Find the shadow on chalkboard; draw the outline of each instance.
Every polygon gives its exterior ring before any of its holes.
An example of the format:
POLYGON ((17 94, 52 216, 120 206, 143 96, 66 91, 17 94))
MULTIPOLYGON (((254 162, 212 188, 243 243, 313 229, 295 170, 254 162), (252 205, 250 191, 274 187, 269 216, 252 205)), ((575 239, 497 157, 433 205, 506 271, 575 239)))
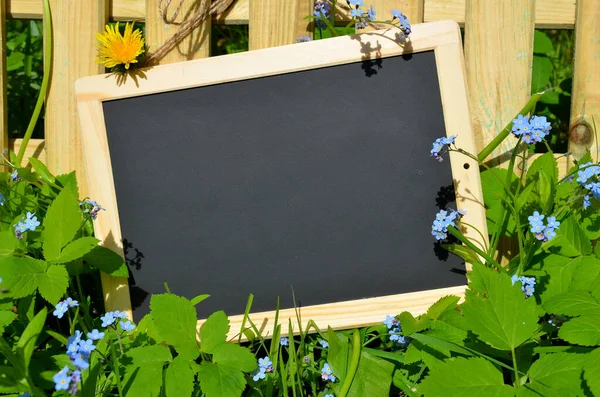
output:
MULTIPOLYGON (((383 61, 381 57, 381 45, 378 43, 377 47, 372 47, 371 43, 365 43, 361 40, 362 36, 360 35, 352 35, 351 38, 357 40, 361 46, 361 52, 363 53, 361 67, 364 71, 367 78, 377 74, 377 70, 383 69, 383 61)), ((401 33, 397 33, 394 40, 399 46, 405 49, 408 53, 403 54, 402 57, 405 60, 410 60, 412 57, 412 46, 410 41, 406 41, 405 37, 401 33)), ((380 34, 373 34, 381 37, 386 40, 391 40, 390 38, 380 34)))
POLYGON ((135 309, 141 306, 143 302, 147 299, 149 293, 136 285, 133 269, 139 271, 142 267, 142 260, 145 258, 143 253, 128 240, 124 238, 123 241, 123 246, 125 261, 130 270, 129 285, 132 309, 135 309))

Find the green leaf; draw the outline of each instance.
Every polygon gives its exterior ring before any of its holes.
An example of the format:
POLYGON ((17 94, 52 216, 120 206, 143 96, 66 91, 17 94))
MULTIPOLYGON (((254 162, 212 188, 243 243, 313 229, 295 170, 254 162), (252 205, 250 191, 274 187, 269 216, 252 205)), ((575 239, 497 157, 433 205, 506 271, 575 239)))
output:
POLYGON ((349 391, 347 397, 361 397, 365 396, 374 397, 388 397, 390 394, 390 388, 392 381, 392 375, 395 367, 392 363, 372 355, 362 350, 360 357, 360 361, 349 391))
POLYGON ((550 182, 553 184, 556 184, 558 180, 558 167, 557 162, 552 153, 547 152, 534 160, 528 168, 526 175, 526 184, 528 185, 536 182, 540 175, 544 175, 550 178, 550 182))
POLYGON ((592 248, 590 240, 586 233, 577 222, 574 216, 570 216, 563 220, 556 232, 557 236, 544 245, 548 248, 552 247, 558 254, 569 257, 575 257, 583 255, 590 255, 592 252, 592 248))
POLYGON ((198 344, 196 338, 196 325, 197 323, 196 310, 192 304, 185 298, 170 294, 160 294, 151 296, 150 305, 151 313, 154 318, 154 324, 157 332, 161 339, 165 341, 176 349, 178 353, 188 359, 196 359, 199 354, 198 344))
POLYGON ((553 45, 551 39, 543 32, 535 29, 534 34, 534 53, 539 54, 546 54, 554 52, 553 45))
POLYGON ((161 387, 163 383, 163 363, 155 362, 132 368, 132 372, 127 372, 122 381, 123 385, 123 395, 129 397, 159 397, 161 394, 161 387))
POLYGON ((588 354, 587 358, 584 364, 584 372, 583 376, 589 388, 594 396, 600 396, 600 376, 597 375, 600 374, 600 348, 595 348, 592 352, 588 354))
POLYGON ((556 353, 554 354, 546 354, 532 364, 528 372, 531 384, 538 385, 561 391, 561 395, 575 395, 580 396, 585 395, 581 387, 581 379, 583 366, 587 355, 571 353, 556 353))
POLYGON ((420 384, 419 391, 428 397, 468 397, 475 396, 498 397, 514 397, 515 391, 512 387, 505 385, 502 373, 487 360, 480 358, 468 358, 456 357, 448 360, 432 369, 429 374, 420 384))
POLYGON ((0 259, 0 276, 3 280, 2 287, 8 291, 7 295, 16 298, 21 298, 34 293, 37 289, 39 280, 45 273, 48 265, 43 261, 38 260, 28 257, 6 257, 0 259))
POLYGON ((98 244, 99 240, 93 237, 83 237, 69 243, 61 252, 59 256, 55 261, 57 263, 66 263, 78 259, 82 257, 94 249, 98 244))
POLYGON ((550 276, 549 281, 545 284, 545 288, 541 295, 542 302, 545 302, 553 296, 568 291, 577 268, 581 265, 582 257, 579 257, 574 259, 556 255, 550 255, 543 259, 543 265, 542 269, 550 276))
MULTIPOLYGON (((481 179, 484 198, 484 202, 486 206, 486 216, 488 223, 488 228, 490 231, 494 230, 496 224, 501 224, 505 213, 508 207, 503 200, 506 196, 504 183, 507 182, 508 170, 495 168, 486 170, 481 173, 481 179)), ((521 182, 513 172, 510 177, 509 189, 514 192, 521 182)), ((511 215, 507 225, 506 234, 511 235, 516 229, 516 223, 511 215)))
POLYGON ((97 246, 88 253, 84 255, 83 259, 90 265, 103 272, 116 277, 129 277, 129 272, 125 260, 120 255, 109 249, 101 246, 97 246))
POLYGON ((439 318, 443 314, 448 311, 454 310, 456 306, 460 299, 460 297, 456 296, 448 295, 450 296, 445 296, 440 299, 431 306, 429 308, 427 311, 427 315, 430 319, 434 320, 439 318))
POLYGON ((548 87, 553 68, 552 62, 547 56, 533 55, 532 75, 532 79, 531 86, 532 93, 544 91, 548 87))
POLYGON ((68 273, 63 265, 50 265, 45 273, 39 276, 38 283, 39 292, 48 302, 54 305, 63 297, 67 289, 69 281, 68 273))
POLYGON ((48 183, 53 183, 55 182, 55 178, 52 174, 48 169, 41 161, 34 157, 29 157, 29 161, 32 165, 36 173, 40 176, 42 180, 48 183))
POLYGON ((241 396, 246 384, 246 381, 242 372, 234 368, 204 361, 200 367, 197 375, 203 392, 209 397, 226 397, 241 396))
POLYGON ((199 295, 191 299, 191 301, 190 301, 193 306, 195 306, 200 303, 206 299, 210 297, 210 295, 208 294, 201 294, 203 295, 199 295))
POLYGON ((213 362, 225 366, 237 369, 244 372, 251 372, 257 369, 257 363, 254 354, 247 348, 231 343, 220 343, 215 346, 213 350, 213 362))
POLYGON ((168 347, 163 345, 153 345, 149 346, 146 346, 134 348, 128 351, 124 356, 131 360, 135 365, 141 365, 156 362, 164 363, 172 359, 172 356, 168 347))
POLYGON ((18 241, 15 236, 14 232, 11 230, 8 230, 0 232, 0 258, 4 257, 11 256, 18 246, 18 241))
POLYGON ((74 238, 76 233, 81 225, 82 217, 77 198, 73 192, 69 189, 63 189, 49 207, 43 223, 44 227, 42 234, 44 243, 43 248, 45 258, 50 261, 54 261, 58 259, 62 248, 74 238))
POLYGON ((0 334, 4 332, 4 328, 9 325, 16 319, 17 315, 17 314, 7 310, 0 310, 0 334))
POLYGON ((78 187, 77 182, 76 173, 77 172, 73 171, 67 174, 57 175, 56 179, 64 188, 64 190, 68 190, 72 193, 74 197, 79 197, 78 187))
POLYGON ((600 345, 600 311, 595 315, 587 315, 571 319, 564 323, 559 330, 558 336, 562 339, 570 343, 585 346, 596 346, 600 345))
POLYGON ((481 263, 479 257, 475 251, 468 247, 460 244, 442 244, 441 246, 449 252, 453 254, 458 256, 468 263, 481 263))
POLYGON ((335 333, 331 327, 328 327, 328 343, 329 345, 327 358, 333 373, 337 375, 341 379, 345 379, 347 373, 347 369, 349 356, 349 346, 348 337, 342 333, 335 333))
POLYGON ((510 350, 517 347, 532 337, 537 330, 538 326, 537 306, 534 299, 526 299, 520 288, 513 286, 509 276, 481 266, 474 266, 470 276, 472 281, 470 285, 478 285, 486 294, 478 294, 472 289, 466 290, 466 299, 462 306, 464 316, 471 329, 483 341, 496 349, 505 350, 510 350))
POLYGON ((43 308, 40 312, 38 312, 31 322, 26 327, 18 341, 16 353, 19 360, 23 363, 23 366, 28 374, 29 365, 33 352, 37 346, 37 340, 43 329, 47 314, 47 309, 43 308))
POLYGON ((200 330, 200 334, 201 348, 202 352, 212 354, 215 347, 219 344, 224 343, 230 328, 229 321, 224 311, 217 311, 209 316, 207 320, 203 324, 200 330))
POLYGON ((22 68, 24 65, 23 60, 24 62, 25 56, 23 53, 19 52, 12 52, 7 58, 6 60, 7 64, 7 71, 13 71, 22 68))
POLYGON ((557 294, 544 303, 543 307, 548 313, 565 315, 570 316, 578 316, 583 315, 600 316, 600 305, 589 292, 583 291, 572 291, 565 293, 557 294))
MULTIPOLYGON (((569 291, 584 290, 589 290, 594 282, 594 279, 600 275, 600 260, 594 256, 584 256, 574 259, 578 265, 573 273, 569 287, 569 291)), ((564 293, 568 291, 560 291, 564 293)))
POLYGON ((166 370, 165 375, 165 383, 166 397, 174 397, 191 396, 194 388, 194 373, 191 368, 188 360, 187 360, 178 355, 170 364, 166 370))

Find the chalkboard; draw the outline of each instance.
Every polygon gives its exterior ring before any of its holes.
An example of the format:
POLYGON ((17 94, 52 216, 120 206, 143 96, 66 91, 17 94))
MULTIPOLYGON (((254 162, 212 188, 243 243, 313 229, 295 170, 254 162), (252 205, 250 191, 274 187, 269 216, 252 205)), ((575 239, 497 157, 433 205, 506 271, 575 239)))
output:
MULTIPOLYGON (((165 281, 172 292, 189 298, 206 293, 212 296, 197 306, 198 318, 203 318, 220 309, 235 317, 243 314, 249 294, 254 294, 252 313, 271 313, 280 299, 281 309, 316 308, 327 311, 347 302, 375 302, 382 297, 407 297, 437 290, 437 295, 464 289, 466 267, 456 256, 450 256, 430 234, 433 216, 442 208, 466 208, 456 201, 455 185, 466 183, 472 192, 481 193, 476 178, 464 179, 464 173, 476 171, 467 160, 453 158, 452 165, 440 164, 428 155, 434 140, 448 133, 447 102, 443 104, 443 67, 434 47, 427 51, 416 51, 414 34, 410 52, 397 41, 394 46, 397 53, 373 57, 357 51, 353 62, 317 63, 310 68, 223 80, 184 89, 158 90, 140 95, 116 95, 100 100, 112 182, 119 233, 131 276, 128 291, 135 321, 148 312, 150 295, 165 292, 165 281)), ((243 57, 221 57, 223 64, 241 69, 251 57, 268 63, 279 52, 306 51, 310 45, 316 51, 333 44, 325 41, 250 53, 243 57)), ((460 142, 472 140, 468 118, 457 134, 460 142)), ((362 35, 353 39, 363 44, 368 40, 381 41, 385 36, 362 35)), ((464 85, 450 96, 465 95, 464 85)))

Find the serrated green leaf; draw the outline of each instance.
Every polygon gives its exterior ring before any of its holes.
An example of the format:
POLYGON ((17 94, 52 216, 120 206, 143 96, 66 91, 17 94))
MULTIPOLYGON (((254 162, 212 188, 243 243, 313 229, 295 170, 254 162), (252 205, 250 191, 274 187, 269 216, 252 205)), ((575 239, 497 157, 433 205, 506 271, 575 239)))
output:
POLYGON ((213 362, 225 366, 237 369, 244 372, 251 372, 257 369, 257 362, 253 353, 248 349, 239 345, 230 343, 222 343, 215 346, 213 350, 213 362))
POLYGON ((579 397, 571 393, 565 394, 564 390, 559 391, 543 385, 538 383, 534 384, 528 383, 517 389, 516 397, 579 397))
POLYGON ((600 316, 600 303, 593 298, 589 292, 583 291, 572 291, 555 295, 543 304, 543 308, 549 313, 554 314, 560 314, 570 316, 590 315, 593 316, 595 315, 600 316))
POLYGON ((171 353, 168 347, 163 345, 153 345, 149 346, 146 346, 134 348, 127 352, 122 360, 125 362, 130 361, 137 366, 141 366, 152 363, 159 363, 163 364, 172 359, 171 353))
POLYGON ((50 303, 54 305, 63 297, 67 289, 69 280, 68 273, 63 265, 50 265, 44 274, 40 275, 38 281, 37 281, 40 294, 50 303))
POLYGON ((176 397, 191 396, 194 388, 194 373, 191 368, 188 360, 187 360, 178 355, 170 364, 166 370, 165 375, 165 385, 166 397, 176 397))
POLYGON ((15 236, 14 232, 11 230, 8 230, 0 232, 0 258, 3 257, 11 256, 14 252, 18 246, 18 241, 15 236))
POLYGON ((394 369, 394 364, 380 358, 374 356, 362 350, 360 357, 359 364, 350 388, 347 395, 349 397, 361 397, 365 396, 374 397, 388 397, 390 394, 390 386, 392 382, 392 376, 394 369))
POLYGON ((589 290, 595 278, 597 278, 600 273, 600 260, 594 256, 584 256, 578 258, 579 264, 573 273, 571 282, 569 286, 569 291, 585 290, 589 290))
POLYGON ((592 352, 588 354, 586 359, 584 363, 584 372, 583 376, 589 388, 594 396, 600 396, 600 376, 597 375, 600 374, 600 348, 595 348, 592 352))
POLYGON ((559 330, 558 336, 562 339, 570 343, 585 346, 596 346, 600 345, 600 312, 595 315, 586 315, 574 318, 567 321, 563 324, 559 330))
POLYGON ((427 311, 427 316, 432 320, 436 319, 442 315, 443 313, 454 309, 461 298, 457 296, 449 295, 450 296, 445 296, 440 299, 431 306, 429 308, 427 311))
POLYGON ((526 178, 526 183, 527 185, 536 183, 538 180, 540 175, 544 175, 548 177, 550 182, 554 184, 558 181, 558 167, 556 159, 554 157, 553 153, 548 152, 541 155, 535 159, 527 169, 526 178))
POLYGON ((45 274, 48 265, 43 261, 38 260, 28 257, 6 257, 0 259, 0 276, 3 280, 2 287, 7 290, 7 295, 16 298, 21 298, 34 293, 38 286, 38 282, 40 277, 45 274))
POLYGON ((84 255, 83 259, 90 265, 103 272, 116 277, 129 277, 129 272, 125 260, 120 255, 109 249, 101 246, 97 246, 88 253, 84 255))
POLYGON ((328 327, 328 342, 329 346, 328 351, 328 362, 334 374, 336 374, 340 379, 344 379, 347 373, 348 360, 349 356, 349 346, 348 337, 343 333, 336 334, 331 327, 328 327))
POLYGON ((93 237, 83 237, 69 243, 68 245, 63 248, 58 258, 53 262, 60 263, 65 263, 73 261, 82 257, 94 249, 98 244, 99 240, 93 237))
POLYGON ((23 366, 28 372, 29 366, 33 352, 37 346, 37 341, 43 329, 47 314, 47 310, 45 307, 38 312, 31 322, 27 326, 18 340, 16 353, 19 360, 23 363, 23 366))
POLYGON ((417 321, 414 317, 410 312, 402 312, 398 316, 402 329, 404 335, 408 336, 425 328, 419 328, 417 321))
POLYGON ((246 383, 243 373, 239 370, 229 367, 213 363, 203 362, 198 371, 198 379, 203 392, 209 397, 226 397, 241 396, 246 383))
POLYGON ((74 197, 79 197, 78 185, 77 184, 76 172, 72 171, 71 173, 58 175, 57 174, 56 179, 64 188, 64 190, 70 190, 74 197))
POLYGON ((48 169, 41 161, 34 157, 29 157, 29 161, 32 165, 36 173, 40 176, 42 180, 49 183, 53 183, 55 182, 55 178, 52 174, 48 169))
POLYGON ((481 266, 474 266, 470 276, 473 284, 481 286, 485 294, 478 294, 471 289, 466 291, 466 299, 462 306, 465 319, 474 333, 478 335, 480 339, 494 348, 502 350, 510 350, 517 347, 532 337, 538 327, 537 305, 534 299, 527 299, 518 287, 513 286, 509 276, 481 266))
POLYGON ((217 311, 209 316, 208 318, 201 327, 200 332, 201 350, 206 353, 212 354, 215 347, 219 344, 224 343, 230 328, 229 321, 224 311, 217 311))
POLYGON ((586 355, 571 353, 556 353, 544 355, 533 363, 528 372, 531 384, 535 385, 538 384, 556 390, 563 391, 562 395, 584 395, 581 385, 581 379, 583 367, 586 355))
POLYGON ((123 387, 123 394, 128 397, 159 397, 161 394, 161 387, 163 383, 163 364, 156 362, 134 367, 131 371, 126 373, 122 381, 123 387))
POLYGON ((196 310, 187 299, 171 294, 152 295, 150 302, 151 314, 154 319, 154 323, 158 336, 176 349, 178 353, 188 359, 196 359, 200 353, 196 337, 196 327, 197 321, 196 310))
POLYGON ((583 255, 590 255, 592 252, 592 248, 590 240, 586 233, 577 222, 574 216, 570 216, 563 220, 556 232, 557 235, 551 240, 544 245, 548 248, 552 248, 558 254, 569 257, 575 257, 583 255))
POLYGON ((430 373, 421 383, 417 389, 428 397, 468 397, 475 396, 498 397, 514 397, 515 391, 512 387, 505 385, 502 373, 499 370, 486 360, 481 358, 467 358, 458 357, 452 358, 432 369, 430 373))
POLYGON ((71 241, 81 226, 82 216, 77 198, 71 189, 63 189, 49 207, 43 222, 44 229, 42 233, 44 257, 50 261, 54 261, 58 259, 62 248, 71 241))
POLYGON ((548 283, 545 284, 545 288, 541 295, 542 302, 545 302, 553 296, 568 291, 577 268, 581 265, 582 257, 574 258, 569 258, 556 255, 551 255, 544 260, 542 269, 550 276, 548 283))
MULTIPOLYGON (((506 196, 504 182, 510 180, 509 187, 511 191, 515 191, 520 184, 520 180, 513 172, 507 180, 509 170, 497 168, 486 170, 481 173, 481 181, 483 190, 484 200, 486 207, 486 216, 488 224, 488 229, 491 231, 495 229, 495 224, 501 224, 508 207, 502 198, 506 196)), ((510 235, 514 233, 516 229, 516 222, 510 215, 506 230, 506 234, 510 235)))

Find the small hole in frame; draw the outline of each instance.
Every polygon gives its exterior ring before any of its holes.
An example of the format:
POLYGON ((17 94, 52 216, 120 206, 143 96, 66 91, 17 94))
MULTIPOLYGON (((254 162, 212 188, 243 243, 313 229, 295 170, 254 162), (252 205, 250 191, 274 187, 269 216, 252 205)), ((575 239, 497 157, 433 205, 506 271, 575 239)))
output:
POLYGON ((466 163, 465 162, 463 166, 465 170, 466 169, 469 169, 470 168, 470 164, 466 163))

